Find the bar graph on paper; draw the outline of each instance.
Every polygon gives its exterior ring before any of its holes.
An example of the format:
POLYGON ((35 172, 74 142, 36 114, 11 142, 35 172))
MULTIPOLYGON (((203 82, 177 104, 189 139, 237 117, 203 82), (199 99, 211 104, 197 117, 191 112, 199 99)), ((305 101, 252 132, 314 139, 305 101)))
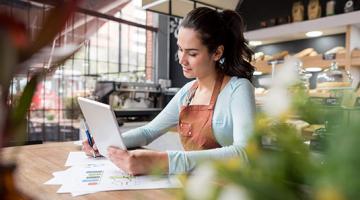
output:
POLYGON ((104 172, 103 170, 89 170, 85 171, 85 178, 81 180, 81 182, 91 186, 92 185, 98 185, 100 183, 102 176, 104 172))
POLYGON ((100 168, 98 167, 104 167, 104 164, 97 165, 95 164, 90 164, 85 167, 85 169, 86 169, 83 176, 80 182, 88 186, 94 186, 99 185, 102 181, 102 179, 109 184, 113 186, 127 186, 134 185, 138 184, 138 183, 135 176, 131 175, 121 172, 118 170, 114 173, 104 173, 104 170, 95 170, 100 168))
POLYGON ((96 160, 87 158, 84 153, 73 152, 75 153, 70 153, 67 162, 71 167, 55 178, 55 183, 61 183, 62 185, 57 192, 60 193, 66 193, 70 192, 76 195, 91 193, 101 191, 121 190, 128 189, 144 189, 167 188, 181 187, 181 185, 176 178, 165 176, 133 176, 126 173, 117 167, 109 160, 96 160))

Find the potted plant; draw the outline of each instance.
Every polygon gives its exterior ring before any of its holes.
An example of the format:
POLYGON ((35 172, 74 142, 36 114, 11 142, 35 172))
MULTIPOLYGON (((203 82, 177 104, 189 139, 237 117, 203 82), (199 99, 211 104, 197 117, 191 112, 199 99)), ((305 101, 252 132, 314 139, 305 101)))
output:
MULTIPOLYGON (((269 199, 276 200, 280 199, 293 200, 342 200, 359 199, 360 195, 359 189, 360 185, 359 175, 360 161, 359 153, 360 135, 360 123, 351 123, 342 119, 342 115, 333 115, 328 117, 334 127, 328 128, 325 143, 326 148, 321 151, 310 151, 309 147, 299 135, 295 127, 286 123, 290 116, 296 116, 307 121, 317 121, 322 117, 322 108, 313 104, 302 86, 288 78, 292 76, 291 69, 284 74, 281 68, 277 73, 285 76, 276 77, 274 86, 269 91, 264 107, 265 112, 258 113, 253 134, 245 148, 247 155, 246 160, 236 158, 223 161, 203 163, 187 180, 182 195, 182 199, 229 199, 256 200, 269 199)), ((285 62, 283 68, 295 65, 285 62)))
MULTIPOLYGON (((61 49, 61 54, 58 55, 56 60, 51 63, 49 62, 46 69, 37 70, 30 72, 30 79, 23 91, 16 104, 12 104, 9 100, 9 89, 13 78, 20 72, 28 72, 33 58, 39 56, 40 52, 44 52, 44 47, 52 44, 54 40, 61 32, 66 23, 74 13, 77 7, 79 0, 64 0, 57 3, 48 11, 41 29, 35 36, 33 40, 30 40, 29 35, 26 31, 25 25, 14 18, 10 16, 0 13, 0 110, 0 147, 4 146, 9 140, 15 138, 20 143, 25 142, 26 130, 26 115, 38 83, 46 74, 54 72, 57 66, 61 65, 77 51, 80 45, 70 46, 65 49, 61 49)), ((2 148, 0 151, 0 197, 3 199, 27 199, 27 197, 16 191, 13 180, 13 175, 15 168, 15 159, 9 163, 5 163, 1 154, 2 148)), ((52 56, 55 50, 52 49, 52 56)))

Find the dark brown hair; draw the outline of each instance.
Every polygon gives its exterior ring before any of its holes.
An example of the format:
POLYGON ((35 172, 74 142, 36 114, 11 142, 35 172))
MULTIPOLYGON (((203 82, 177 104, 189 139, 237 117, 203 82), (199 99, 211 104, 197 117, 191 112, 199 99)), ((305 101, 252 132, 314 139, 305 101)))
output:
POLYGON ((195 9, 188 13, 181 23, 181 27, 187 28, 191 28, 198 32, 203 43, 207 48, 210 53, 214 53, 220 45, 224 45, 224 52, 220 60, 216 66, 219 71, 230 76, 235 76, 243 78, 246 78, 251 81, 255 69, 253 65, 250 64, 252 58, 253 52, 248 46, 248 41, 243 37, 244 27, 243 20, 239 14, 234 11, 229 10, 225 10, 221 12, 205 7, 201 7, 195 9))

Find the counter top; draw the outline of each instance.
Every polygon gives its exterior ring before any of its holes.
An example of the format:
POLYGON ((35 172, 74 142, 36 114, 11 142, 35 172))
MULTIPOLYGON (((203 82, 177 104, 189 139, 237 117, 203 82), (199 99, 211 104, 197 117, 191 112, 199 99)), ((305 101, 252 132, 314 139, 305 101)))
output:
POLYGON ((72 198, 70 194, 57 194, 56 192, 60 186, 42 184, 52 178, 52 173, 56 171, 61 171, 67 169, 64 165, 70 151, 79 151, 80 147, 71 142, 57 142, 55 143, 48 143, 37 145, 31 145, 19 147, 13 147, 3 148, 3 156, 7 158, 12 155, 17 155, 17 168, 15 181, 19 190, 39 200, 45 200, 80 199, 78 200, 87 199, 104 199, 108 200, 123 199, 148 199, 167 200, 176 199, 176 194, 180 190, 172 189, 150 190, 119 191, 100 192, 72 198))

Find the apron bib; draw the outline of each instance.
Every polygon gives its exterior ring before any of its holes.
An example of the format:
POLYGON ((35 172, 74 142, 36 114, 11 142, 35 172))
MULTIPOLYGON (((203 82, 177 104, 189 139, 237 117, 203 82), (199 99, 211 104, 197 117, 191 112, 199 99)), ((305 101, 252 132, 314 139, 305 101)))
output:
POLYGON ((198 86, 197 82, 194 83, 190 89, 187 98, 186 105, 181 107, 179 117, 179 122, 177 127, 183 147, 187 151, 194 150, 198 150, 211 149, 221 147, 217 142, 214 136, 212 129, 212 122, 213 114, 217 98, 220 92, 222 83, 224 78, 222 74, 218 76, 214 87, 209 105, 190 105, 190 103, 195 94, 195 92, 198 86))

